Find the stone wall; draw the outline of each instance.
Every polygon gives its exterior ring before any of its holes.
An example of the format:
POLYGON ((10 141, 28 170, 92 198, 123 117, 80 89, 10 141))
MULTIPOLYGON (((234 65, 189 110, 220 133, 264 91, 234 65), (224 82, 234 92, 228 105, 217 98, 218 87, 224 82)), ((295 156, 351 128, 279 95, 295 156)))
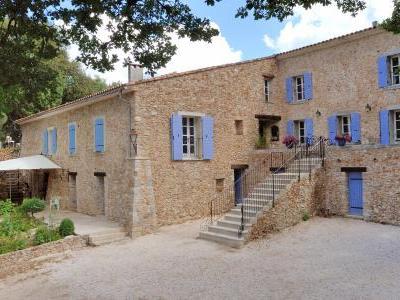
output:
POLYGON ((79 236, 68 236, 66 238, 53 242, 36 246, 21 250, 0 255, 0 278, 4 278, 11 275, 28 271, 33 269, 39 265, 47 262, 52 259, 51 255, 60 254, 73 250, 81 249, 87 246, 87 238, 79 236))
POLYGON ((323 208, 327 210, 330 214, 347 215, 348 211, 348 178, 346 172, 342 172, 342 168, 355 167, 365 167, 367 171, 362 173, 363 181, 364 219, 372 221, 400 225, 400 189, 399 185, 400 171, 400 145, 386 146, 358 145, 342 147, 329 147, 327 153, 328 155, 326 165, 326 193, 323 208))
POLYGON ((290 184, 285 190, 281 191, 277 199, 274 207, 264 212, 261 217, 258 218, 256 224, 251 227, 249 235, 250 240, 258 239, 259 238, 294 225, 302 221, 303 216, 307 213, 310 217, 316 214, 320 211, 325 194, 325 189, 326 185, 325 180, 325 172, 323 168, 313 169, 311 180, 310 180, 308 175, 302 175, 300 182, 296 181, 290 184))

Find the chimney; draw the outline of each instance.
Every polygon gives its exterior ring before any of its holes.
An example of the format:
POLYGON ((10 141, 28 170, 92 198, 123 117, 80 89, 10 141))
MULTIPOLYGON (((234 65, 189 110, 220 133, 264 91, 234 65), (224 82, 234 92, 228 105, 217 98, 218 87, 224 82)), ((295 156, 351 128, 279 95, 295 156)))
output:
POLYGON ((372 24, 372 25, 373 28, 377 28, 378 26, 378 22, 377 21, 373 21, 372 24))
POLYGON ((143 79, 143 68, 142 68, 137 64, 128 63, 128 83, 133 83, 143 79))

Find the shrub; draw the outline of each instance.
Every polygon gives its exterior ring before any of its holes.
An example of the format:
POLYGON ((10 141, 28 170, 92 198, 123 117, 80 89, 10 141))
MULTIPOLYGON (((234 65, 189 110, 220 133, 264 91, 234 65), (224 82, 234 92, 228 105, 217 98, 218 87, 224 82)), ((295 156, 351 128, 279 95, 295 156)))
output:
POLYGON ((21 208, 21 210, 27 214, 27 213, 31 213, 31 214, 33 218, 33 214, 44 210, 45 208, 45 204, 44 200, 37 198, 27 198, 25 199, 24 199, 22 204, 20 208, 21 208))
POLYGON ((55 229, 51 229, 46 226, 42 226, 37 229, 37 230, 34 237, 33 242, 34 245, 39 245, 53 241, 59 240, 61 238, 58 232, 59 231, 55 229))
POLYGON ((18 250, 25 249, 28 245, 28 241, 25 239, 19 238, 1 237, 0 240, 0 254, 2 254, 18 250))
POLYGON ((14 203, 12 203, 10 199, 5 199, 7 200, 0 201, 0 215, 4 216, 5 215, 10 214, 15 211, 15 207, 14 203))
POLYGON ((261 149, 266 148, 267 146, 267 141, 265 137, 263 136, 259 136, 257 140, 256 141, 256 148, 261 149))
POLYGON ((303 221, 306 221, 310 219, 310 216, 308 212, 303 212, 303 218, 302 216, 303 221))
POLYGON ((67 218, 66 218, 62 220, 59 227, 59 234, 63 237, 74 234, 74 225, 73 221, 67 218))

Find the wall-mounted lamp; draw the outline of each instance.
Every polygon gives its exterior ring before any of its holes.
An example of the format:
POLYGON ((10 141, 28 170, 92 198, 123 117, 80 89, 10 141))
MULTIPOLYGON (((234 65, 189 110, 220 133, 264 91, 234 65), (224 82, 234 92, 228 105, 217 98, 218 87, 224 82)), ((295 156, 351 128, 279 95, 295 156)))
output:
POLYGON ((366 104, 365 108, 366 112, 370 112, 372 109, 371 105, 370 104, 366 104))
POLYGON ((321 113, 318 109, 316 112, 316 116, 319 117, 321 116, 321 113))

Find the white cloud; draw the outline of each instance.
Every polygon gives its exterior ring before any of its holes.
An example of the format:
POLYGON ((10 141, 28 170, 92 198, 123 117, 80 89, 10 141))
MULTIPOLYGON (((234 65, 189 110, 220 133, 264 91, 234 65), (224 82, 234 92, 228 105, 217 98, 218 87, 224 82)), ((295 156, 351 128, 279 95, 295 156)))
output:
POLYGON ((371 26, 373 21, 381 21, 390 16, 393 9, 393 4, 392 0, 367 0, 367 8, 359 13, 355 18, 348 14, 343 14, 335 5, 324 7, 321 5, 315 5, 312 9, 308 10, 299 7, 295 9, 295 14, 289 18, 287 22, 276 38, 272 38, 267 34, 265 34, 263 40, 266 47, 279 52, 293 49, 335 37, 348 33, 363 29, 371 26))
MULTIPOLYGON (((211 43, 203 42, 192 42, 187 38, 179 39, 174 33, 171 37, 174 44, 177 45, 177 53, 166 66, 157 72, 160 75, 175 72, 179 72, 191 70, 199 68, 229 63, 236 62, 241 60, 242 52, 231 48, 227 40, 221 34, 215 37, 213 37, 211 43)), ((127 68, 123 66, 123 59, 128 56, 121 50, 116 50, 112 51, 119 57, 119 62, 115 64, 113 71, 101 73, 87 67, 86 72, 91 76, 98 76, 105 79, 109 83, 119 81, 123 83, 127 82, 127 68)), ((74 45, 68 49, 69 56, 73 59, 79 55, 78 47, 74 45)), ((103 40, 107 39, 108 33, 104 25, 98 33, 99 38, 103 40)), ((212 24, 215 28, 219 29, 218 25, 214 23, 212 24)), ((109 22, 105 18, 104 23, 109 22)))

